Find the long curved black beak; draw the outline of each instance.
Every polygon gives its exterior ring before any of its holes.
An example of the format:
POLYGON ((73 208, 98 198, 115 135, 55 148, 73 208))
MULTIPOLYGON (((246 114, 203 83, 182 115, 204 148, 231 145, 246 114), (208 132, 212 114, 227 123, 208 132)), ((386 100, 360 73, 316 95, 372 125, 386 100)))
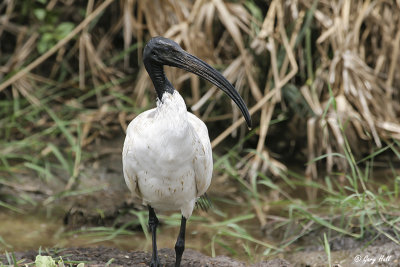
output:
POLYGON ((195 74, 203 78, 212 83, 219 88, 224 92, 234 101, 241 111, 244 117, 249 128, 253 127, 252 126, 251 117, 249 113, 248 109, 242 98, 231 83, 219 72, 205 62, 198 58, 188 53, 182 49, 178 53, 178 55, 170 56, 168 62, 166 62, 166 65, 174 66, 195 74))

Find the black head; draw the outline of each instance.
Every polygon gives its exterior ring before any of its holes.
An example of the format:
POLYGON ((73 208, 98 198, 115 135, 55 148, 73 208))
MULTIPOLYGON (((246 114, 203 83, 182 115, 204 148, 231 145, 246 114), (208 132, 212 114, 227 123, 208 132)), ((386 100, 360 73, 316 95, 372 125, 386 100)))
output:
POLYGON ((169 39, 162 37, 153 37, 147 44, 144 49, 143 63, 152 80, 160 100, 162 99, 163 93, 173 91, 173 87, 166 78, 163 69, 163 65, 166 65, 180 68, 195 74, 209 81, 226 93, 238 106, 245 118, 248 126, 251 128, 251 118, 247 108, 243 100, 231 83, 224 78, 219 72, 200 59, 188 53, 184 50, 175 42, 169 39))
POLYGON ((159 36, 151 39, 144 48, 144 52, 143 59, 145 65, 149 64, 170 65, 174 63, 176 60, 184 51, 177 43, 169 39, 159 36))

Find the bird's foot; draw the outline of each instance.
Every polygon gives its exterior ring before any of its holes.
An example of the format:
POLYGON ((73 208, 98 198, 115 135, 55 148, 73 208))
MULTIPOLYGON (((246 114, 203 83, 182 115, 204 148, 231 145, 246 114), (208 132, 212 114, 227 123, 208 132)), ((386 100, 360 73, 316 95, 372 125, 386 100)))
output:
POLYGON ((175 267, 180 267, 181 262, 181 258, 178 259, 177 257, 175 264, 175 267))
POLYGON ((185 247, 185 243, 183 239, 178 239, 175 246, 176 256, 176 258, 175 267, 180 267, 180 265, 182 257, 183 252, 185 247))
POLYGON ((150 263, 150 267, 161 267, 160 261, 159 261, 158 257, 156 258, 152 258, 151 262, 150 263))

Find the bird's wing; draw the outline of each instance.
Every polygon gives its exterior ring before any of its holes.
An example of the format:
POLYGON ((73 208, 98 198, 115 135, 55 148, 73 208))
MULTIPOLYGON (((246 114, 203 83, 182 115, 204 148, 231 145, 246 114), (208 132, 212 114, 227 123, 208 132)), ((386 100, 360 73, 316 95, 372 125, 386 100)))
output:
POLYGON ((140 169, 139 163, 136 158, 136 154, 144 147, 143 140, 141 131, 143 127, 147 127, 143 124, 145 124, 147 120, 152 118, 156 109, 151 109, 140 114, 129 124, 126 133, 126 137, 124 143, 122 156, 123 170, 125 181, 129 189, 135 197, 143 198, 142 197, 140 190, 138 186, 138 172, 141 168, 140 169))
POLYGON ((210 141, 207 128, 203 121, 202 121, 193 114, 188 112, 188 118, 193 128, 194 132, 194 138, 196 142, 194 144, 194 148, 196 152, 193 161, 195 174, 195 178, 197 190, 197 197, 203 195, 207 190, 211 182, 213 167, 212 153, 210 141))
POLYGON ((123 149, 122 157, 123 167, 123 172, 125 181, 129 189, 132 193, 134 197, 141 197, 141 195, 139 189, 137 185, 137 180, 136 165, 137 164, 135 159, 132 154, 133 144, 131 136, 127 133, 124 144, 123 149))

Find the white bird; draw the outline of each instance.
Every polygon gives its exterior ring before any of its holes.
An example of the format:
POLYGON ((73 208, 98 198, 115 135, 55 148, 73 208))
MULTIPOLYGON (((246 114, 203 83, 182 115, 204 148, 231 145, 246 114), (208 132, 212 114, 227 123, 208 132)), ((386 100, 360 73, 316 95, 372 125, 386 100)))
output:
POLYGON ((175 246, 176 256, 175 266, 180 266, 182 255, 184 250, 186 221, 191 215, 197 199, 206 192, 211 182, 213 166, 211 145, 206 125, 198 118, 189 112, 181 95, 177 92, 164 74, 163 66, 166 65, 180 68, 198 75, 212 83, 225 92, 238 106, 242 112, 249 127, 251 127, 251 119, 247 108, 243 100, 235 89, 220 73, 203 61, 185 51, 176 43, 166 38, 160 37, 155 37, 148 42, 144 49, 143 61, 146 69, 154 85, 157 95, 157 107, 139 114, 128 126, 122 154, 124 179, 133 195, 142 199, 144 205, 148 205, 149 213, 149 228, 152 233, 152 258, 150 266, 160 266, 156 243, 156 229, 158 221, 155 211, 181 210, 182 215, 180 232, 175 246))

